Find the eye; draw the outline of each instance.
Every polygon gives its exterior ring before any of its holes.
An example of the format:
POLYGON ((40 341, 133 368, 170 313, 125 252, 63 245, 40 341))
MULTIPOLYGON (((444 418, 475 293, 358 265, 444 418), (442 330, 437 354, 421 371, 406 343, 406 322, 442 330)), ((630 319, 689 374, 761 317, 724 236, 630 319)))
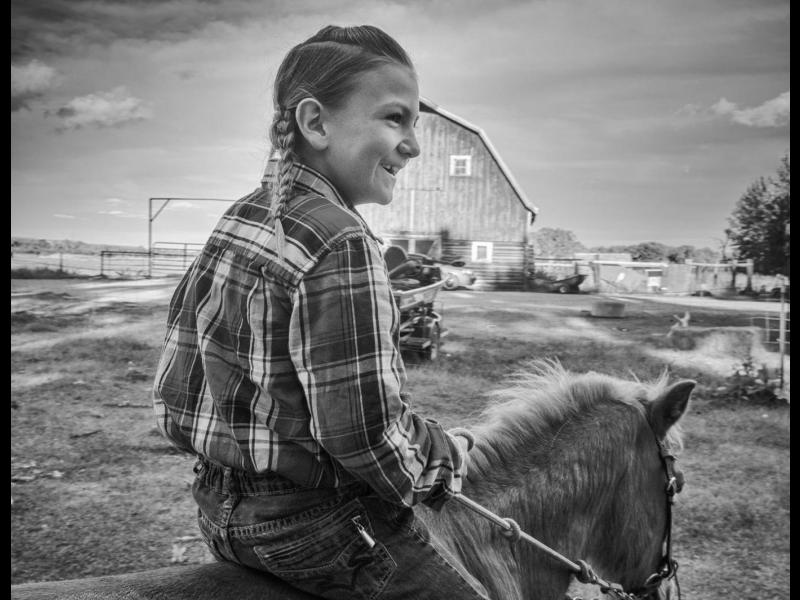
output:
POLYGON ((404 121, 404 117, 402 113, 396 112, 398 113, 391 113, 391 114, 387 116, 387 120, 394 122, 392 123, 400 124, 404 121))

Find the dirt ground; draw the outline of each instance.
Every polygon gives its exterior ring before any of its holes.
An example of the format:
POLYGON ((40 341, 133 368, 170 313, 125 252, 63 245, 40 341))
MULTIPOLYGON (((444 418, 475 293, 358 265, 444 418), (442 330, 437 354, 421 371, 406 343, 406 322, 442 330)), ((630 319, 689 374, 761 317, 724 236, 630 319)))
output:
MULTIPOLYGON (((169 299, 177 278, 129 281, 91 280, 11 280, 11 579, 16 583, 109 574, 212 560, 198 537, 191 494, 192 459, 171 449, 154 426, 150 396, 152 379, 163 335, 169 299)), ((781 366, 777 352, 767 352, 757 341, 747 347, 716 340, 693 352, 676 348, 667 336, 677 316, 690 312, 692 325, 703 328, 748 327, 753 317, 778 314, 779 303, 685 297, 614 297, 625 306, 623 319, 593 317, 596 296, 460 291, 441 292, 437 299, 451 333, 443 347, 444 360, 459 361, 465 374, 485 368, 476 347, 491 338, 498 365, 506 354, 515 361, 526 348, 570 355, 566 348, 577 348, 578 366, 590 368, 609 360, 635 360, 655 366, 666 365, 683 376, 699 376, 698 395, 712 395, 713 387, 730 375, 733 364, 748 357, 768 365, 775 375, 781 366), (614 356, 593 356, 586 348, 609 348, 613 341, 614 356)), ((743 537, 735 550, 701 532, 682 568, 690 573, 686 598, 788 598, 788 537, 775 541, 775 554, 762 559, 763 551, 743 537), (759 572, 740 575, 745 582, 721 579, 728 569, 750 568, 757 559, 759 572), (760 556, 739 564, 749 543, 760 556)), ((778 499, 786 504, 788 533, 788 426, 789 356, 785 356, 784 410, 743 409, 754 425, 731 424, 731 437, 746 431, 756 444, 774 452, 758 463, 751 453, 731 467, 768 477, 778 499)), ((706 404, 698 403, 690 425, 698 447, 703 444, 724 456, 732 451, 716 440, 718 426, 706 404)), ((759 483, 751 478, 739 485, 728 521, 757 528, 758 518, 774 509, 747 508, 743 488, 759 483)), ((442 422, 449 426, 475 413, 456 405, 446 389, 435 388, 448 404, 423 406, 442 414, 442 422)), ((719 491, 703 490, 694 501, 711 505, 719 491)), ((689 462, 700 473, 716 471, 719 467, 689 462)), ((487 380, 501 380, 503 372, 484 374, 487 380)), ((421 371, 418 380, 442 375, 421 371)), ((681 532, 686 535, 698 527, 686 524, 681 532)))

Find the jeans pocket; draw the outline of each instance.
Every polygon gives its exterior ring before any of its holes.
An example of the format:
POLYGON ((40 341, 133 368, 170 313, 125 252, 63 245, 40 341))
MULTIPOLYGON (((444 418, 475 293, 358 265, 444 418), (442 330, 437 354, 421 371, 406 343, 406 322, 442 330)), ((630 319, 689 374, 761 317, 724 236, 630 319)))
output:
POLYGON ((265 569, 305 591, 331 599, 354 600, 371 600, 379 594, 396 568, 396 564, 383 544, 378 540, 371 540, 372 527, 365 509, 357 498, 337 507, 324 516, 305 522, 295 522, 258 540, 253 550, 265 569), (366 535, 362 534, 359 527, 365 529, 366 535))

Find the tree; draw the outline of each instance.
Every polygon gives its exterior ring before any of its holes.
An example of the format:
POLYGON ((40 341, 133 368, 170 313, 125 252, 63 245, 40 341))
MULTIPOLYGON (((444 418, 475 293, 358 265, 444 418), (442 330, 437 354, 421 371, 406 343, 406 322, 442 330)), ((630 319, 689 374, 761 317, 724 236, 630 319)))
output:
POLYGON ((633 261, 683 263, 690 261, 704 263, 719 263, 720 253, 707 247, 698 249, 691 245, 670 246, 657 242, 650 241, 632 245, 604 246, 591 247, 588 251, 598 253, 626 253, 630 255, 633 261))
POLYGON ((667 258, 669 262, 682 264, 694 257, 695 249, 692 245, 682 245, 677 247, 671 247, 667 249, 667 258))
POLYGON ((575 252, 581 252, 585 250, 585 246, 581 242, 577 240, 575 234, 571 231, 558 228, 552 228, 544 227, 533 233, 533 237, 534 255, 541 257, 572 258, 575 252))
POLYGON ((692 261, 698 263, 719 263, 721 259, 721 253, 708 247, 697 249, 695 249, 691 258, 692 261))
POLYGON ((782 159, 775 178, 759 178, 749 186, 737 203, 729 220, 730 228, 730 240, 735 247, 736 259, 752 259, 755 272, 769 275, 779 273, 785 273, 788 266, 790 207, 790 161, 787 153, 782 159))
POLYGON ((667 262, 670 249, 665 245, 661 243, 651 241, 640 243, 630 248, 631 255, 633 261, 642 262, 667 262))

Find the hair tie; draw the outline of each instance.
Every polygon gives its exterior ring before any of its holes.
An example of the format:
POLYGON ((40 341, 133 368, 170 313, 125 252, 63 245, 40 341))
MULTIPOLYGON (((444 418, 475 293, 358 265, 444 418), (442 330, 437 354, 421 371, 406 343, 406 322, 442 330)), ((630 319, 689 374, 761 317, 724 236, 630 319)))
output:
POLYGON ((469 430, 465 428, 458 427, 450 430, 447 432, 454 436, 460 436, 467 440, 468 444, 467 447, 467 451, 471 451, 475 443, 475 439, 473 435, 469 430))

